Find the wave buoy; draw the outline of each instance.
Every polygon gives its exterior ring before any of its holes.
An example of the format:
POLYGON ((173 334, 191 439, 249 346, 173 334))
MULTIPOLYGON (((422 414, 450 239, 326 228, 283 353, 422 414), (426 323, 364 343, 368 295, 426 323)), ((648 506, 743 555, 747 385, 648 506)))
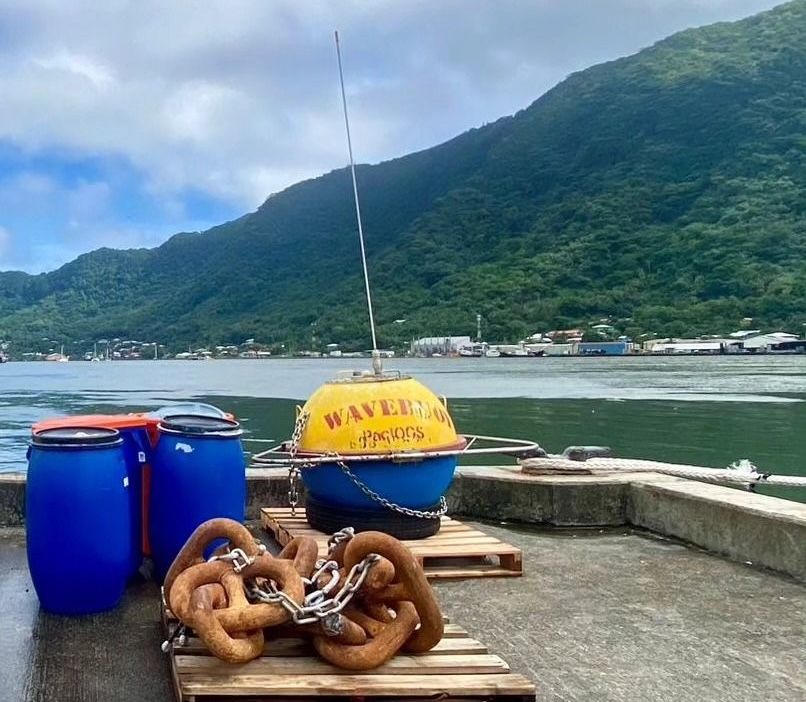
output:
POLYGON ((333 456, 335 460, 301 467, 301 475, 307 490, 307 515, 310 526, 329 533, 346 526, 353 526, 357 531, 380 530, 401 538, 416 538, 437 533, 444 510, 444 494, 452 481, 457 463, 457 454, 466 444, 465 438, 458 435, 445 402, 417 380, 400 374, 384 375, 364 373, 328 381, 312 394, 298 415, 298 456, 333 456), (455 452, 440 456, 439 452, 455 452))

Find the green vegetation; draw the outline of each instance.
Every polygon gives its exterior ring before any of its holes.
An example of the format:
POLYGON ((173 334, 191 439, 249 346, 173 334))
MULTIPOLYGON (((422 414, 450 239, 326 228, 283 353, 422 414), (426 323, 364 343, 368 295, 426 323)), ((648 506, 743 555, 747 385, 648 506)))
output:
MULTIPOLYGON (((746 316, 757 325, 801 332, 806 321, 806 0, 798 0, 746 20, 684 31, 635 55, 575 73, 523 111, 419 153, 358 170, 381 345, 394 346, 415 335, 474 333, 476 312, 483 314, 487 339, 509 342, 539 330, 569 327, 610 316, 629 334, 683 335, 734 330, 746 316)), ((369 344, 348 171, 340 170, 296 185, 268 199, 256 212, 201 234, 179 234, 156 250, 94 251, 49 274, 0 273, 0 337, 12 340, 15 349, 34 346, 37 340, 118 337, 158 340, 176 345, 239 342, 250 337, 297 348, 332 342, 365 349, 369 344)))

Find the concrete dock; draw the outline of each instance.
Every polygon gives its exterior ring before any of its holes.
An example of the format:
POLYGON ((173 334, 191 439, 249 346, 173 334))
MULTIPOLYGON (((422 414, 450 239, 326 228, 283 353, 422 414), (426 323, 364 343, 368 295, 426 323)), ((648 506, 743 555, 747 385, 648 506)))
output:
MULTIPOLYGON (((437 583, 437 592, 446 614, 537 684, 537 700, 564 702, 580 700, 699 701, 806 700, 804 637, 806 630, 806 588, 792 579, 718 557, 647 533, 625 528, 570 530, 518 530, 485 524, 475 525, 524 549, 524 577, 437 583)), ((153 583, 144 581, 130 585, 123 607, 106 614, 70 620, 41 613, 26 568, 23 530, 0 529, 0 658, 0 700, 47 702, 167 702, 173 699, 167 664, 158 647, 163 638, 158 619, 158 589, 153 583)))
MULTIPOLYGON (((675 700, 806 701, 806 505, 742 491, 651 474, 583 476, 525 476, 512 467, 467 467, 460 470, 448 495, 451 514, 523 549, 524 577, 436 583, 437 593, 447 615, 537 684, 538 701, 613 700, 643 702, 675 700)), ((23 523, 25 476, 1 476, 0 491, 0 700, 48 702, 167 701, 174 699, 167 661, 161 652, 158 586, 144 579, 131 584, 121 608, 106 614, 69 620, 41 613, 27 572, 23 523)), ((260 468, 249 472, 247 513, 256 520, 260 506, 284 506, 288 488, 286 472, 260 468)), ((254 525, 255 534, 269 544, 270 536, 254 525)))

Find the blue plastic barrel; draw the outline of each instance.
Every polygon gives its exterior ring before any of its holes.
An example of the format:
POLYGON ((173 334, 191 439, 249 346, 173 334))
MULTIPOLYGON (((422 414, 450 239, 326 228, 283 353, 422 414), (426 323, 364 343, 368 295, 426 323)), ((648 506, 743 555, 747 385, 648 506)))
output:
POLYGON ((130 575, 137 573, 142 563, 143 557, 142 547, 143 531, 142 527, 143 521, 142 507, 143 491, 143 466, 149 460, 150 450, 150 445, 145 425, 119 429, 123 443, 123 448, 129 480, 129 494, 132 526, 131 533, 130 564, 129 571, 130 575))
POLYGON ((44 430, 32 436, 26 490, 26 525, 28 564, 33 583, 43 609, 56 614, 77 615, 99 612, 115 607, 122 597, 130 571, 132 540, 132 525, 127 470, 120 433, 114 429, 67 427, 44 430))
POLYGON ((153 454, 150 497, 149 524, 150 543, 156 576, 161 582, 177 554, 193 531, 205 520, 223 517, 244 521, 246 493, 245 464, 239 423, 228 419, 207 416, 183 415, 165 417, 158 426, 159 438, 153 454))

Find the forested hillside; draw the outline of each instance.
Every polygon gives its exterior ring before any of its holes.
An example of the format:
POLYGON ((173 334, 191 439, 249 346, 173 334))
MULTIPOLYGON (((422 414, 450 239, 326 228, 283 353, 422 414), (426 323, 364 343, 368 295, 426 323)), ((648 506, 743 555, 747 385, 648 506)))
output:
MULTIPOLYGON (((732 331, 744 317, 753 317, 757 326, 780 326, 799 333, 806 322, 806 0, 797 0, 752 18, 681 32, 637 54, 574 74, 522 111, 420 153, 358 169, 381 346, 390 346, 412 336, 474 332, 476 312, 483 314, 487 339, 514 342, 529 333, 611 317, 625 333, 673 335, 732 331)), ((239 342, 246 338, 310 347, 311 336, 359 348, 369 347, 349 172, 341 169, 273 195, 254 213, 199 234, 179 234, 154 250, 91 252, 49 274, 0 273, 0 335, 21 349, 44 337, 69 340, 120 336, 175 344, 239 342)))

